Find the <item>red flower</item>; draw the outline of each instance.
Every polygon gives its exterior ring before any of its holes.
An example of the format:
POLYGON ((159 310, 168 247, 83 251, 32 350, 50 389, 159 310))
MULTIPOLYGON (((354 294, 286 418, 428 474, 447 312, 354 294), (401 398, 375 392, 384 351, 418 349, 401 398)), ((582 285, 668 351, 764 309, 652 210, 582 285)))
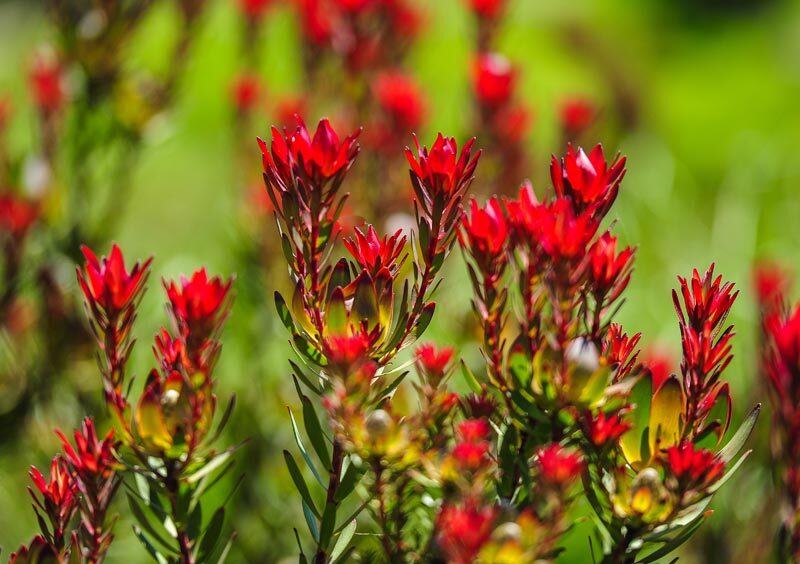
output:
POLYGON ((641 332, 629 337, 623 330, 621 325, 612 322, 609 327, 606 339, 603 344, 603 354, 608 364, 616 370, 616 380, 620 379, 629 373, 635 363, 639 353, 636 351, 636 347, 641 337, 641 332))
POLYGON ((462 441, 467 442, 478 442, 485 441, 490 432, 490 427, 488 423, 485 419, 481 418, 479 419, 468 419, 459 423, 457 430, 457 434, 462 441))
POLYGON ((470 213, 462 215, 462 230, 459 230, 459 239, 462 246, 466 247, 475 260, 482 272, 488 274, 499 274, 507 261, 506 247, 509 237, 509 229, 504 210, 497 197, 492 197, 487 202, 484 208, 480 207, 474 197, 470 203, 470 213))
POLYGON ((411 168, 410 172, 415 189, 422 205, 442 197, 448 198, 454 195, 461 195, 467 188, 473 177, 480 154, 479 150, 473 157, 472 152, 474 138, 467 142, 459 153, 458 144, 454 138, 444 138, 440 132, 430 150, 420 145, 415 135, 416 155, 407 147, 405 153, 411 168))
POLYGON ((491 124, 499 143, 507 145, 513 145, 522 141, 528 129, 530 118, 530 113, 527 108, 521 105, 507 105, 495 111, 491 118, 491 124))
POLYGON ((425 111, 422 92, 413 78, 399 70, 392 70, 379 73, 373 81, 372 88, 379 105, 388 117, 392 128, 391 132, 394 136, 415 130, 422 124, 425 111))
POLYGON ((771 309, 780 305, 783 301, 785 296, 791 285, 791 277, 789 273, 778 264, 769 262, 760 262, 756 267, 754 271, 754 284, 757 292, 758 302, 762 309, 771 309))
POLYGON ((54 113, 62 107, 65 97, 61 65, 55 57, 41 54, 35 58, 29 77, 31 93, 35 103, 43 113, 54 113))
POLYGON ((456 444, 452 451, 452 456, 460 467, 471 470, 477 470, 482 467, 488 459, 487 455, 489 450, 489 445, 485 442, 479 442, 475 443, 469 442, 461 442, 456 444))
POLYGON ((306 114, 307 104, 306 100, 302 95, 296 96, 287 96, 280 99, 276 102, 273 111, 275 117, 276 123, 283 127, 291 126, 297 121, 297 116, 306 114))
POLYGON ((11 193, 0 193, 0 230, 8 233, 15 239, 22 239, 39 216, 39 209, 37 205, 11 193))
POLYGON ((118 246, 114 244, 108 257, 104 257, 99 261, 93 252, 84 245, 81 249, 86 259, 83 271, 77 269, 78 281, 87 302, 93 307, 99 307, 107 317, 113 317, 120 313, 132 303, 135 303, 145 283, 152 258, 147 259, 144 263, 135 262, 129 273, 126 269, 122 252, 118 246))
POLYGON ((231 89, 231 95, 234 106, 239 113, 247 113, 253 110, 259 102, 261 94, 261 83, 257 76, 249 74, 245 74, 236 77, 233 82, 231 89))
POLYGON ((798 410, 798 395, 796 391, 798 378, 800 374, 800 304, 790 312, 774 311, 767 316, 764 322, 764 327, 769 346, 766 351, 765 359, 766 371, 775 393, 775 397, 778 402, 779 415, 787 421, 793 421, 798 410))
POLYGON ((295 0, 302 25, 302 30, 307 40, 312 44, 318 46, 322 46, 328 43, 331 39, 333 32, 333 24, 331 16, 332 11, 323 0, 295 0))
POLYGON ((30 470, 30 477, 41 495, 41 501, 29 486, 28 490, 35 504, 50 520, 53 529, 52 532, 56 546, 61 546, 66 527, 70 520, 77 506, 77 500, 75 496, 75 485, 71 477, 69 469, 64 458, 58 456, 52 459, 49 482, 38 469, 32 466, 30 470))
POLYGON ((359 149, 356 139, 360 130, 341 141, 327 119, 321 119, 312 139, 301 117, 297 116, 297 126, 291 135, 285 128, 282 134, 273 126, 272 131, 272 142, 268 149, 265 141, 257 139, 261 149, 264 169, 269 184, 278 193, 274 196, 282 201, 281 195, 287 193, 295 200, 294 205, 305 207, 311 206, 311 193, 323 190, 325 185, 333 181, 336 188, 346 171, 352 166, 359 149))
POLYGON ((273 0, 238 0, 238 6, 244 15, 254 20, 260 20, 266 12, 273 0))
POLYGON ((415 351, 416 364, 419 372, 427 376, 428 378, 437 382, 441 380, 447 372, 455 351, 450 347, 437 348, 433 343, 426 343, 417 347, 415 351))
POLYGON ((93 422, 88 416, 84 420, 80 429, 74 432, 75 449, 60 430, 56 431, 62 443, 67 460, 78 477, 86 484, 94 484, 100 479, 104 480, 109 477, 114 470, 116 463, 113 452, 115 445, 113 429, 109 431, 101 441, 98 437, 93 422))
POLYGON ((448 504, 442 508, 437 519, 438 543, 447 556, 449 562, 456 564, 471 564, 474 560, 481 548, 489 539, 497 513, 495 507, 479 507, 472 499, 459 506, 448 504))
POLYGON ((723 476, 725 465, 715 454, 708 450, 696 447, 689 441, 684 441, 679 445, 673 446, 666 450, 667 467, 670 473, 677 478, 684 489, 707 488, 723 476))
POLYGON ((473 78, 476 97, 481 104, 494 107, 503 105, 510 101, 516 79, 516 73, 509 60, 504 56, 494 53, 487 53, 479 56, 475 64, 473 78))
POLYGON ((171 309, 177 323, 184 337, 195 343, 205 340, 213 336, 221 325, 227 313, 229 292, 232 285, 232 278, 224 282, 219 276, 209 279, 205 268, 201 268, 188 279, 182 276, 179 283, 165 281, 164 286, 171 305, 171 309))
POLYGON ((404 261, 405 256, 398 263, 398 259, 403 251, 406 240, 405 236, 401 236, 403 230, 399 230, 390 237, 386 235, 382 238, 378 237, 377 233, 372 225, 368 225, 366 234, 358 228, 354 228, 355 236, 344 240, 344 245, 360 266, 368 271, 374 278, 382 268, 387 268, 391 273, 395 274, 404 261))
POLYGON ((59 557, 55 550, 45 539, 42 535, 36 535, 29 545, 20 547, 17 551, 10 554, 9 564, 34 564, 55 562, 59 562, 59 557))
POLYGON ((589 271, 591 287, 596 295, 607 298, 609 302, 613 302, 624 290, 630 279, 633 263, 634 250, 627 246, 617 254, 616 249, 617 239, 607 231, 596 241, 589 251, 589 271))
POLYGON ((489 19, 497 19, 505 8, 506 0, 467 0, 468 5, 478 17, 489 19))
POLYGON ((572 198, 579 210, 595 206, 600 214, 604 215, 610 207, 617 195, 620 183, 626 171, 625 166, 626 158, 618 155, 609 166, 603 152, 602 146, 598 144, 588 156, 580 147, 576 153, 570 144, 567 153, 560 161, 553 155, 550 169, 551 177, 556 193, 560 196, 568 196, 572 198))
POLYGON ((692 279, 688 281, 682 277, 678 277, 685 315, 682 310, 677 291, 673 291, 673 302, 680 318, 681 324, 691 328, 698 332, 713 332, 724 322, 739 292, 733 292, 733 283, 722 284, 722 276, 714 277, 714 264, 712 264, 701 279, 698 270, 693 270, 692 279))
POLYGON ((591 101, 579 98, 570 98, 562 103, 559 109, 561 128, 569 138, 571 138, 579 135, 593 123, 597 114, 597 109, 591 101))
POLYGON ((619 413, 608 415, 600 411, 596 416, 592 417, 591 413, 585 413, 585 421, 587 429, 587 435, 589 439, 594 445, 599 447, 618 440, 625 432, 629 430, 632 426, 629 422, 623 421, 619 413))
POLYGON ((520 200, 518 205, 509 206, 509 211, 514 210, 515 224, 523 226, 525 237, 530 237, 538 243, 542 249, 554 262, 582 258, 586 252, 586 247, 596 232, 598 225, 596 218, 590 213, 576 214, 570 199, 560 197, 549 204, 536 204, 529 198, 520 200))
POLYGON ((568 450, 555 443, 540 449, 537 454, 539 473, 540 478, 545 484, 561 488, 569 486, 577 477, 581 472, 583 468, 583 462, 579 454, 568 450))
POLYGON ((330 366, 336 369, 343 374, 349 373, 352 369, 369 361, 368 352, 371 346, 370 340, 366 334, 360 332, 349 336, 333 336, 326 339, 323 345, 323 351, 327 359, 330 366))

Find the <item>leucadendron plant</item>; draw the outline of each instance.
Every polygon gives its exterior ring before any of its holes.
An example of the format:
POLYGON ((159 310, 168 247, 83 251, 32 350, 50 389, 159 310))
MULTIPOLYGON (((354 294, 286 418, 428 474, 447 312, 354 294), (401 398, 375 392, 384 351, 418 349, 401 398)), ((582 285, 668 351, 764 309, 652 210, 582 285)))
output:
POLYGON ((101 441, 90 418, 75 434, 75 446, 59 431, 65 454, 54 457, 49 480, 33 467, 30 474, 39 494, 31 490, 41 534, 11 556, 11 562, 102 562, 113 539, 113 519, 106 514, 122 484, 134 520, 133 531, 151 557, 157 562, 196 563, 224 561, 234 537, 223 539, 225 506, 213 507, 203 498, 233 466, 230 458, 237 446, 219 449, 213 446, 232 413, 234 398, 215 423, 217 408, 214 369, 221 347, 219 334, 230 307, 232 279, 210 278, 202 268, 190 277, 164 283, 172 329, 161 328, 153 348, 158 367, 150 371, 138 400, 131 398, 133 379, 126 371, 134 341, 131 335, 152 259, 126 267, 120 247, 114 245, 108 257, 99 260, 92 251, 84 246, 85 266, 77 271, 91 330, 96 340, 105 401, 111 415, 113 427, 101 441))
POLYGON ((357 132, 342 140, 324 119, 312 135, 300 118, 295 129, 273 130, 271 142, 260 141, 267 190, 274 209, 294 291, 288 300, 276 292, 276 305, 300 362, 289 361, 302 408, 303 435, 293 412, 289 413, 302 463, 288 450, 283 455, 300 496, 311 543, 295 530, 301 562, 346 562, 358 550, 369 562, 514 562, 555 561, 561 552, 560 541, 575 521, 574 499, 583 495, 593 510, 598 535, 585 548, 595 562, 653 562, 671 553, 704 522, 711 497, 748 456, 739 454, 759 415, 757 405, 728 442, 724 440, 731 418, 731 393, 721 376, 731 357, 732 328, 724 324, 737 293, 710 269, 702 277, 696 270, 674 295, 684 349, 680 373, 658 381, 638 357, 639 335, 628 336, 613 320, 633 270, 634 249, 621 247, 603 222, 616 199, 625 170, 624 157, 608 163, 600 146, 588 153, 571 148, 551 165, 554 196, 540 203, 530 185, 523 185, 517 198, 463 203, 478 162, 471 140, 459 151, 456 141, 439 135, 432 146, 407 150, 416 228, 382 236, 370 225, 342 238, 350 258, 337 258, 338 221, 346 196, 339 190, 358 153, 357 132), (460 397, 448 389, 455 365, 455 350, 427 343, 416 346, 408 363, 398 360, 399 353, 417 341, 433 317, 442 264, 458 241, 462 248, 474 294, 472 305, 482 331, 482 364, 460 367, 470 392, 460 397), (415 410, 394 396, 413 363, 417 377, 410 387, 417 396, 415 410))

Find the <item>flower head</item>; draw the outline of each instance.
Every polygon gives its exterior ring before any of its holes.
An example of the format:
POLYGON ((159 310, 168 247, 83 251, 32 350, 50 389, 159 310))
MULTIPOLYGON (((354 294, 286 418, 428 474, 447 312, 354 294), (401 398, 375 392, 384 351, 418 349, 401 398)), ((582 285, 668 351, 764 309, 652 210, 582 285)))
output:
POLYGON ((677 445, 673 446, 666 450, 666 461, 669 472, 674 476, 685 489, 701 489, 709 486, 723 476, 725 465, 714 453, 706 449, 698 448, 689 441, 684 441, 677 445))
POLYGON ((260 100, 262 88, 260 80, 257 76, 250 74, 244 74, 236 77, 233 82, 231 88, 231 95, 232 101, 236 110, 243 114, 250 112, 256 107, 260 100))
POLYGON ((567 196, 573 199, 578 209, 595 208, 602 216, 606 213, 616 198, 620 184, 626 171, 625 166, 626 158, 617 156, 610 165, 606 161, 601 144, 597 145, 588 155, 580 148, 576 152, 570 144, 566 155, 560 160, 553 156, 550 169, 551 177, 556 193, 560 196, 567 196))
POLYGON ((584 258, 586 248, 597 230, 598 224, 593 214, 587 212, 576 214, 571 200, 561 196, 548 204, 537 204, 534 198, 522 198, 517 202, 511 202, 509 206, 517 232, 521 231, 523 239, 536 241, 543 251, 554 262, 584 258))
POLYGON ((75 473, 86 484, 92 484, 109 477, 114 470, 116 463, 113 451, 115 444, 113 429, 109 431, 101 441, 98 437, 93 421, 88 417, 83 420, 82 427, 74 432, 75 448, 61 431, 56 431, 62 443, 67 460, 75 473))
POLYGON ((35 504, 48 518, 52 527, 52 532, 56 546, 60 546, 63 542, 65 530, 77 507, 77 499, 75 493, 75 485, 65 458, 58 456, 52 459, 49 480, 45 478, 39 470, 32 466, 30 470, 30 477, 41 496, 41 500, 29 486, 28 490, 35 504))
POLYGON ((454 138, 445 138, 440 132, 430 149, 420 145, 415 135, 414 139, 416 146, 416 155, 407 147, 405 153, 411 168, 410 172, 419 200, 430 201, 442 196, 449 197, 463 194, 471 181, 480 155, 480 151, 472 155, 474 138, 467 142, 459 153, 458 144, 454 138))
POLYGON ((516 79, 516 72, 511 63, 506 57, 495 53, 487 53, 479 56, 475 63, 473 79, 476 97, 481 104, 492 107, 504 105, 511 100, 516 79))
POLYGON ((594 445, 599 447, 611 443, 615 442, 626 432, 633 426, 630 423, 623 420, 620 413, 607 414, 602 411, 593 417, 589 412, 585 416, 585 422, 587 430, 587 435, 589 439, 594 445))
POLYGON ((415 353, 416 365, 419 372, 427 377, 427 379, 433 382, 439 382, 447 373, 455 351, 450 347, 437 348, 433 343, 424 343, 416 348, 415 353))
POLYGON ((589 273, 591 288, 596 295, 606 297, 609 302, 614 301, 624 290, 630 279, 633 263, 634 249, 627 247, 617 253, 617 238, 606 232, 598 238, 589 251, 589 273))
POLYGON ((4 193, 0 193, 0 231, 8 233, 13 238, 19 240, 25 236, 31 227, 39 217, 39 208, 36 204, 9 192, 4 193))
POLYGON ((55 113, 62 107, 65 97, 64 84, 61 65, 56 56, 40 54, 35 59, 29 75, 31 94, 40 111, 47 114, 55 113))
POLYGON ((406 242, 406 237, 402 236, 402 230, 398 230, 390 237, 386 235, 381 239, 372 225, 368 226, 365 234, 360 228, 355 228, 353 237, 344 239, 344 245, 360 266, 368 271, 374 278, 382 268, 386 268, 393 273, 397 272, 405 258, 398 261, 406 242))
POLYGON ((171 305, 171 311, 184 337, 190 341, 199 342, 212 337, 218 330, 227 314, 229 293, 233 280, 224 281, 219 276, 209 279, 205 268, 201 268, 188 279, 182 276, 179 283, 165 281, 164 285, 171 305))
POLYGON ((372 84, 372 89, 378 104, 389 119, 393 134, 396 135, 415 130, 422 124, 425 112, 423 95, 417 83, 408 75, 399 70, 383 71, 377 75, 372 84))
POLYGON ((91 307, 99 308, 106 317, 112 317, 119 314, 138 299, 148 275, 152 258, 147 259, 144 263, 136 262, 128 272, 122 252, 118 246, 114 244, 108 257, 98 260, 95 254, 85 245, 81 249, 86 260, 83 271, 77 270, 78 281, 87 302, 91 307))
POLYGON ((791 278, 788 272, 779 264, 768 262, 760 262, 756 267, 754 271, 754 284, 756 291, 759 304, 762 309, 772 309, 781 304, 791 284, 791 278))
POLYGON ((583 98, 569 98, 562 103, 559 109, 560 126, 570 140, 579 135, 592 125, 597 115, 597 108, 591 101, 583 98))
POLYGON ((480 207, 474 197, 470 202, 470 213, 462 215, 462 228, 459 232, 459 239, 475 260, 482 273, 487 274, 499 274, 508 259, 506 251, 509 235, 509 229, 504 210, 497 197, 493 197, 487 201, 484 208, 480 207))
POLYGON ((580 455, 565 448, 556 443, 554 443, 540 449, 537 454, 537 464, 539 471, 539 476, 544 484, 560 488, 565 488, 572 484, 583 469, 583 462, 580 455))
POLYGON ((641 337, 641 332, 629 337, 624 331, 622 326, 615 323, 610 324, 606 339, 603 344, 603 356, 605 357, 607 364, 616 370, 616 380, 619 380, 630 372, 634 365, 639 354, 636 348, 641 337))
POLYGON ((461 505, 446 504, 441 510, 437 519, 438 542, 448 557, 448 561, 458 564, 468 564, 472 563, 483 545, 489 540, 497 513, 496 508, 489 506, 480 506, 474 501, 468 500, 461 505))

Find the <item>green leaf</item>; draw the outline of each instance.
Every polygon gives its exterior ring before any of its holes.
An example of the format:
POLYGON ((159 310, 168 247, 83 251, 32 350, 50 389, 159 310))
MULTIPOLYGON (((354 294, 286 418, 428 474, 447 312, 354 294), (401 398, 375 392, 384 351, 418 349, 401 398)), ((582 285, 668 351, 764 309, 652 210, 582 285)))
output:
POLYGON ((143 529, 164 548, 177 554, 176 548, 168 540, 161 536, 161 534, 154 526, 145 514, 135 498, 131 494, 126 493, 131 512, 137 522, 141 526, 140 531, 143 529))
POLYGON ((305 374, 305 371, 293 361, 289 358, 289 362, 294 372, 293 375, 299 379, 303 384, 318 396, 322 396, 322 391, 318 385, 314 384, 309 376, 305 374))
POLYGON ((160 564, 168 564, 167 559, 156 550, 156 549, 149 541, 143 533, 141 529, 135 525, 132 526, 134 534, 139 540, 153 559, 160 564))
POLYGON ((363 475, 363 472, 352 463, 349 464, 342 477, 334 497, 334 502, 339 503, 342 501, 353 491, 363 475))
POLYGON ((274 299, 277 312, 283 324, 289 332, 293 335, 297 333, 293 318, 285 300, 280 293, 276 291, 274 294, 274 299))
POLYGON ((478 394, 482 394, 483 390, 481 385, 473 373, 463 360, 460 361, 462 372, 463 377, 466 383, 473 393, 478 394))
POLYGON ((220 507, 213 515, 206 528, 198 549, 198 561, 203 563, 212 554, 220 538, 225 516, 224 508, 220 507))
POLYGON ((673 375, 663 382, 659 389, 653 395, 650 414, 649 449, 653 454, 676 444, 681 436, 682 418, 684 399, 680 381, 673 375))
POLYGON ((319 539, 319 546, 326 548, 329 544, 335 528, 337 508, 337 503, 331 502, 326 504, 320 524, 319 539))
POLYGON ((288 408, 290 419, 293 431, 293 435, 296 443, 307 465, 319 484, 323 489, 327 489, 327 487, 312 461, 302 441, 296 421, 290 408, 288 408))
POLYGON ((416 337, 420 338, 431 322, 434 314, 436 303, 434 302, 430 302, 425 305, 420 313, 416 323, 415 332, 416 337))
POLYGON ((354 519, 345 527, 339 535, 330 555, 331 562, 335 563, 343 554, 347 548, 355 533, 357 528, 357 521, 354 519))
POLYGON ((303 418, 307 434, 316 453, 326 470, 330 472, 330 460, 331 456, 328 450, 325 436, 310 399, 306 396, 301 394, 300 397, 303 408, 303 418))
POLYGON ((310 532, 315 541, 318 542, 319 538, 319 531, 316 522, 315 517, 307 503, 303 499, 302 506, 305 519, 310 532))
POLYGON ((637 564, 646 564, 655 562, 671 553, 690 538, 706 519, 706 514, 702 513, 693 521, 684 527, 675 538, 669 541, 663 546, 657 550, 647 555, 642 560, 636 560, 637 564))
POLYGON ((315 506, 309 490, 302 476, 302 474, 296 462, 288 450, 284 450, 283 452, 286 464, 296 488, 305 502, 316 517, 319 519, 320 515, 315 506))
POLYGON ((217 560, 217 564, 223 564, 227 558, 233 543, 236 537, 235 531, 230 537, 219 557, 217 560))
POLYGON ((728 469, 722 477, 709 488, 709 493, 713 493, 720 489, 733 475, 739 468, 752 452, 752 450, 748 450, 737 460, 735 464, 728 469))
POLYGON ((636 406, 627 418, 632 426, 620 439, 620 445, 627 461, 633 465, 649 458, 649 453, 643 451, 643 446, 648 446, 650 407, 652 396, 652 382, 650 376, 644 376, 639 379, 633 387, 628 400, 636 406))
POLYGON ((740 452, 753 430, 761 410, 761 405, 759 402, 751 411, 729 442, 719 451, 718 455, 721 460, 727 464, 740 452))
POLYGON ((191 484, 195 483, 204 477, 209 475, 223 465, 238 447, 236 446, 225 450, 215 456, 206 462, 201 468, 190 475, 186 478, 186 482, 191 484))

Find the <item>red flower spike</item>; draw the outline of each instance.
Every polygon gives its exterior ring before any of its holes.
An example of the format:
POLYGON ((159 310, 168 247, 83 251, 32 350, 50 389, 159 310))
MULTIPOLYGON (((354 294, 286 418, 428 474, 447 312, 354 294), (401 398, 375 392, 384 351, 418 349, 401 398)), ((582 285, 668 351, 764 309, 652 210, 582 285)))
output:
POLYGON ((566 155, 560 160, 553 156, 551 162, 550 172, 553 185, 558 196, 572 198, 579 210, 593 208, 601 215, 605 215, 616 198, 620 184, 626 172, 625 166, 626 158, 618 155, 610 165, 606 161, 602 146, 598 144, 588 156, 580 147, 576 153, 570 144, 566 155))
POLYGON ((509 60, 500 54, 488 53, 479 56, 475 63, 473 74, 473 80, 475 93, 478 100, 482 105, 493 107, 501 106, 509 102, 512 96, 516 80, 516 72, 509 60))
POLYGON ((473 257, 482 273, 489 275, 500 273, 507 262, 508 256, 506 252, 509 236, 509 226, 507 222, 504 209, 496 197, 492 197, 486 204, 484 208, 480 207, 474 197, 470 202, 470 213, 462 215, 462 228, 459 232, 459 239, 473 257))
POLYGON ((791 285, 791 276, 781 265, 769 262, 760 262, 756 267, 754 271, 754 283, 760 307, 764 310, 772 309, 781 305, 791 285))
POLYGON ((603 354, 607 364, 616 370, 615 381, 619 381, 630 372, 636 362, 639 353, 636 348, 641 337, 641 332, 629 337, 623 330, 621 325, 612 322, 609 327, 606 339, 603 344, 603 354))
POLYGON ((575 214, 571 200, 561 197, 548 204, 537 205, 523 211, 522 223, 527 233, 537 241, 545 253, 555 262, 581 258, 585 255, 587 246, 596 232, 598 224, 592 213, 575 214))
POLYGON ((221 277, 216 277, 209 279, 205 268, 201 268, 188 279, 182 276, 179 283, 165 281, 164 286, 171 305, 171 310, 183 336, 188 340, 194 343, 198 343, 212 337, 218 331, 227 313, 229 302, 229 293, 233 280, 223 281, 221 277))
POLYGON ((590 413, 586 413, 584 417, 586 428, 587 436, 594 445, 599 447, 611 443, 616 442, 623 434, 629 430, 632 426, 629 422, 623 421, 620 413, 610 414, 611 415, 601 412, 593 417, 590 413))
POLYGON ((372 225, 368 225, 366 233, 358 228, 354 228, 354 237, 344 239, 344 245, 360 266, 368 271, 374 278, 382 268, 387 268, 394 276, 405 260, 405 256, 398 262, 400 256, 404 248, 407 238, 402 236, 402 230, 398 230, 390 237, 386 235, 381 239, 372 225))
POLYGON ((467 0, 466 2, 477 17, 493 20, 499 18, 506 6, 507 0, 467 0))
POLYGON ((673 301, 682 325, 693 328, 695 332, 714 332, 724 322, 739 292, 733 292, 734 285, 729 282, 723 284, 721 275, 714 278, 714 264, 712 264, 702 278, 697 270, 693 271, 692 278, 688 281, 682 277, 678 277, 683 305, 682 310, 678 292, 673 290, 673 301))
POLYGON ((460 442, 455 445, 451 453, 457 464, 464 469, 474 471, 479 469, 488 461, 489 444, 486 442, 480 442, 476 443, 470 442, 460 442))
POLYGON ((422 92, 417 83, 408 75, 398 70, 380 72, 373 81, 372 90, 379 105, 388 118, 394 135, 405 133, 410 133, 422 125, 425 112, 424 101, 422 92))
POLYGON ((684 441, 679 445, 673 446, 666 450, 667 469, 680 483, 684 489, 700 489, 708 487, 723 476, 725 465, 712 451, 696 447, 689 441, 684 441))
POLYGON ((262 88, 260 80, 256 75, 245 74, 236 77, 233 82, 231 88, 231 98, 234 106, 237 111, 243 114, 251 112, 259 103, 261 96, 262 88))
POLYGON ((482 419, 469 419, 461 422, 457 427, 457 434, 461 441, 466 442, 472 442, 472 443, 485 441, 489 435, 490 431, 490 427, 488 423, 485 419, 481 418, 482 419))
POLYGON ((39 217, 39 208, 36 204, 14 194, 8 192, 6 193, 0 193, 0 231, 7 233, 13 238, 17 240, 21 240, 39 217))
POLYGON ((441 510, 437 519, 438 542, 450 562, 457 564, 471 564, 484 544, 489 540, 497 513, 495 507, 479 507, 473 500, 469 500, 462 505, 447 504, 441 510))
POLYGON ((779 404, 779 415, 788 422, 796 419, 795 415, 798 410, 796 400, 800 399, 795 391, 797 379, 800 372, 800 304, 795 309, 789 312, 774 311, 767 316, 764 321, 764 329, 770 345, 765 354, 766 371, 779 404))
POLYGON ((591 126, 595 120, 597 115, 597 108, 592 102, 586 99, 578 98, 570 98, 562 103, 559 109, 560 126, 569 140, 578 136, 591 126))
POLYGON ((152 258, 148 258, 144 263, 136 262, 130 270, 126 269, 122 251, 115 243, 108 257, 98 260, 95 254, 86 246, 82 246, 82 251, 86 260, 83 271, 77 270, 78 281, 87 302, 92 306, 99 307, 106 316, 111 318, 119 314, 128 306, 136 301, 145 283, 152 258))
POLYGON ((49 518, 52 529, 52 539, 55 545, 60 548, 63 544, 65 530, 77 507, 77 499, 75 495, 75 484, 71 476, 67 463, 64 458, 58 456, 52 459, 49 481, 44 477, 38 469, 32 466, 29 474, 36 488, 41 495, 41 500, 37 497, 32 488, 27 488, 36 506, 49 518))
POLYGON ((589 271, 590 283, 592 290, 597 296, 606 298, 609 303, 617 299, 624 290, 629 282, 633 265, 633 257, 636 250, 629 247, 624 248, 617 254, 617 239, 607 231, 593 244, 589 251, 589 271))
POLYGON ((450 347, 437 348, 433 343, 426 343, 417 347, 415 351, 416 366, 419 372, 424 375, 430 380, 438 383, 447 373, 455 351, 450 347))
POLYGON ((101 441, 98 437, 93 422, 88 416, 83 422, 81 428, 74 433, 75 449, 60 430, 55 431, 62 443, 67 460, 78 477, 86 484, 93 484, 100 480, 104 480, 109 477, 115 468, 116 462, 113 452, 115 446, 114 433, 111 429, 101 441))
POLYGON ((579 454, 568 450, 556 443, 554 443, 540 449, 537 454, 537 463, 539 471, 539 475, 542 482, 553 487, 565 488, 572 484, 581 472, 583 468, 583 462, 579 454))
POLYGON ((410 172, 420 203, 427 209, 432 201, 445 198, 449 199, 461 195, 465 191, 472 179, 480 156, 480 150, 473 157, 472 150, 474 143, 474 138, 467 142, 459 153, 458 144, 454 138, 444 138, 440 132, 430 150, 419 144, 418 140, 415 135, 416 155, 407 147, 405 153, 411 168, 410 172))
POLYGON ((36 57, 30 72, 29 79, 32 98, 40 111, 46 114, 56 113, 63 105, 65 98, 64 84, 61 65, 59 61, 53 56, 42 54, 36 57))

